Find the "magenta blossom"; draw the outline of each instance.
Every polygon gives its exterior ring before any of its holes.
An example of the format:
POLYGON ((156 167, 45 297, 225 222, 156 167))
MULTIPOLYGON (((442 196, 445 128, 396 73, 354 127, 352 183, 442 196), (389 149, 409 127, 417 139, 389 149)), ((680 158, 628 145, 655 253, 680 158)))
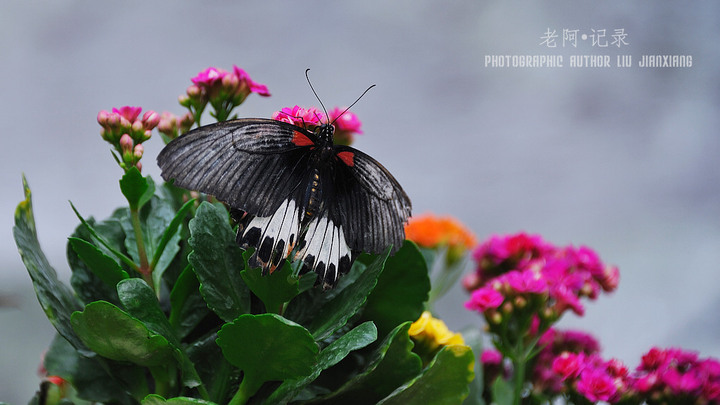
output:
POLYGON ((504 302, 504 296, 494 289, 490 287, 486 287, 474 291, 471 296, 470 300, 465 303, 465 307, 468 309, 483 312, 490 309, 496 309, 504 302))
POLYGON ((286 107, 272 114, 272 118, 278 121, 286 122, 292 124, 305 128, 307 128, 321 125, 323 114, 316 107, 304 108, 297 106, 290 108, 286 107))
POLYGON ((196 86, 208 88, 219 82, 221 82, 224 77, 229 74, 227 71, 213 67, 208 67, 208 68, 198 73, 198 75, 190 79, 196 86))
POLYGON ((255 93, 261 96, 267 97, 271 95, 266 85, 260 83, 254 82, 246 72, 242 69, 235 65, 233 65, 233 73, 239 80, 241 84, 241 87, 244 87, 248 93, 255 93))
POLYGON ((583 370, 577 382, 577 391, 592 402, 603 401, 608 401, 615 396, 617 392, 617 388, 615 385, 614 379, 603 370, 599 369, 588 368, 588 369, 583 370))
POLYGON ((141 159, 144 149, 142 143, 150 139, 152 130, 159 125, 161 119, 160 115, 151 110, 146 111, 140 119, 141 107, 124 106, 119 108, 113 108, 111 112, 103 110, 98 113, 97 120, 102 127, 101 136, 115 148, 116 158, 122 168, 126 170, 132 167, 142 168, 141 159))

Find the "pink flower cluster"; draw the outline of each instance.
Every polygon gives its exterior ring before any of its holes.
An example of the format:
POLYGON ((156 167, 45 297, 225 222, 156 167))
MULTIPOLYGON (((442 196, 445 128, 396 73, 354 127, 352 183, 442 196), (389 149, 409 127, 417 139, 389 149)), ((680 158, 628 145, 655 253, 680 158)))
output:
POLYGON ((228 119, 232 110, 239 105, 252 93, 256 93, 262 96, 271 96, 266 85, 254 82, 245 71, 234 65, 232 72, 213 67, 206 68, 190 80, 194 83, 188 87, 185 95, 180 96, 179 101, 181 105, 189 109, 193 116, 195 121, 199 122, 201 115, 209 102, 214 110, 211 114, 219 121, 224 121, 228 119))
POLYGON ((207 96, 208 100, 221 94, 233 97, 239 97, 241 101, 251 93, 256 93, 262 96, 271 96, 266 85, 253 81, 247 73, 242 69, 234 65, 232 72, 212 67, 207 68, 191 79, 193 83, 187 90, 188 97, 201 94, 207 96))
POLYGON ((720 361, 712 358, 700 359, 696 353, 674 348, 667 349, 653 348, 642 357, 642 361, 634 373, 632 386, 637 395, 656 403, 716 404, 720 404, 720 361))
POLYGON ((463 285, 472 292, 470 300, 465 304, 466 308, 483 313, 491 321, 499 321, 497 310, 502 306, 505 313, 510 312, 515 307, 523 308, 532 303, 537 306, 531 309, 544 320, 553 320, 559 318, 568 308, 580 316, 585 312, 579 298, 596 299, 601 291, 610 292, 616 289, 620 277, 617 267, 604 265, 594 251, 584 246, 577 248, 572 246, 558 247, 545 242, 539 237, 522 233, 508 236, 493 236, 476 249, 473 256, 478 264, 476 271, 464 279, 463 285))
MULTIPOLYGON (((339 107, 336 107, 328 112, 327 121, 332 123, 335 128, 334 140, 336 144, 348 145, 352 143, 355 134, 362 134, 361 127, 361 122, 355 114, 339 107)), ((315 107, 305 108, 297 106, 290 108, 286 107, 272 114, 272 118, 276 120, 293 124, 311 130, 323 123, 323 113, 315 107)))
POLYGON ((160 117, 155 111, 146 111, 140 119, 142 108, 138 107, 125 106, 120 108, 113 108, 111 112, 103 110, 98 113, 97 119, 102 128, 101 135, 105 140, 114 146, 119 155, 118 160, 121 166, 126 170, 133 166, 141 170, 142 166, 140 160, 144 151, 142 143, 150 139, 152 130, 160 123, 160 117))
POLYGON ((166 111, 160 114, 160 121, 157 128, 161 135, 163 135, 163 140, 167 143, 171 140, 176 138, 178 135, 186 133, 191 127, 194 122, 193 114, 189 112, 179 117, 172 113, 166 111))

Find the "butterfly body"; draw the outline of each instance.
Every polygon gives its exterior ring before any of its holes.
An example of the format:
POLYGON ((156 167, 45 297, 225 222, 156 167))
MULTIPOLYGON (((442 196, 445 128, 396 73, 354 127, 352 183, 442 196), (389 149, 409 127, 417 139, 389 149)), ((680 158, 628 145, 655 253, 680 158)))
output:
POLYGON ((379 163, 369 156, 349 146, 333 145, 334 127, 330 124, 319 125, 312 131, 289 123, 266 119, 240 119, 200 127, 170 142, 157 157, 165 180, 174 179, 175 185, 213 195, 230 206, 239 223, 237 241, 241 246, 256 248, 250 264, 261 266, 265 272, 272 272, 285 258, 303 260, 303 271, 315 271, 324 288, 332 288, 340 275, 347 273, 358 252, 380 253, 391 244, 396 251, 404 238, 404 225, 411 212, 410 200, 392 175, 379 163))

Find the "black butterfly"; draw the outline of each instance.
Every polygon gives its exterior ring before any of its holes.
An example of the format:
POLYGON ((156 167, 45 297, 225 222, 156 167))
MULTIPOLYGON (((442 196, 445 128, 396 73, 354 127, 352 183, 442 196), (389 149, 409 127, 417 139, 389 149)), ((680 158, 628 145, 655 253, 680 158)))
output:
POLYGON ((359 252, 379 253, 391 245, 394 254, 404 239, 404 225, 411 213, 411 202, 396 179, 378 162, 364 153, 349 146, 333 145, 334 128, 331 122, 320 125, 313 132, 299 126, 274 120, 257 118, 232 120, 200 127, 171 141, 157 156, 164 180, 174 179, 177 186, 210 194, 232 207, 239 224, 236 241, 243 247, 256 247, 250 265, 260 265, 265 273, 272 272, 284 258, 303 260, 302 273, 312 270, 318 274, 318 280, 326 289, 334 287, 340 275, 347 273, 359 252))

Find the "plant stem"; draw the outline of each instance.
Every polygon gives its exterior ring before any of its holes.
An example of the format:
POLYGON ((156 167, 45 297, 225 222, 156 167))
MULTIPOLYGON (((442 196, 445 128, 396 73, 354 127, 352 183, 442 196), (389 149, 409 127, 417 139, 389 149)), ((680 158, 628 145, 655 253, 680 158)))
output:
POLYGON ((139 215, 139 209, 135 209, 131 208, 130 210, 131 218, 137 245, 139 260, 140 258, 140 266, 138 270, 142 276, 143 280, 154 290, 154 283, 152 277, 152 269, 150 268, 144 244, 143 239, 139 215))
POLYGON ((260 387, 261 384, 259 384, 251 378, 248 378, 248 374, 244 372, 243 379, 236 393, 231 400, 228 405, 244 405, 248 401, 251 396, 255 394, 260 387))

